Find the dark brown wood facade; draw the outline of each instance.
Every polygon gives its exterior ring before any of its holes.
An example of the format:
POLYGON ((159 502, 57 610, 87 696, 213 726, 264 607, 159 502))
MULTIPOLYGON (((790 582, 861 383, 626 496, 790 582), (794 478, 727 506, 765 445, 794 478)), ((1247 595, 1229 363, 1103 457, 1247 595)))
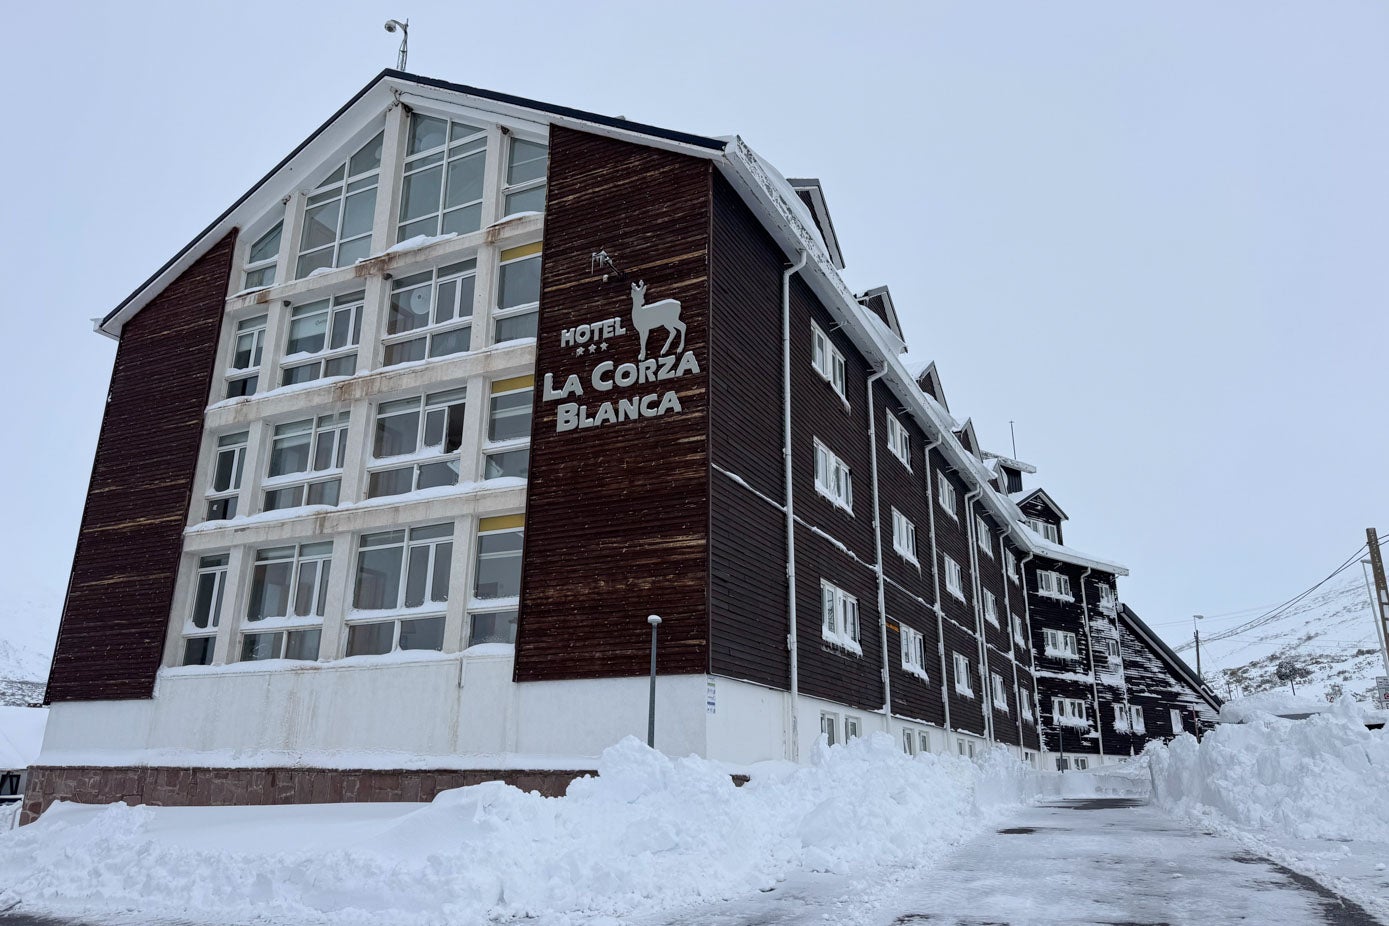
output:
POLYGON ((162 656, 216 352, 235 238, 234 232, 220 241, 125 325, 115 361, 46 695, 47 702, 150 698, 162 656))
POLYGON ((641 675, 648 671, 650 635, 647 614, 661 615, 659 672, 680 674, 708 672, 709 461, 708 456, 709 281, 711 165, 706 161, 556 127, 551 134, 537 357, 537 382, 525 538, 523 583, 514 672, 516 681, 641 675), (665 347, 670 332, 659 326, 650 331, 646 350, 651 372, 669 372, 690 356, 698 369, 664 379, 602 389, 595 384, 620 379, 619 366, 639 363, 639 338, 631 285, 643 280, 646 304, 678 299, 684 340, 665 347), (631 278, 605 280, 591 266, 591 254, 604 249, 631 278), (615 319, 601 337, 575 344, 563 331, 615 319), (559 399, 545 396, 545 376, 558 391, 574 376, 584 393, 559 399), (597 425, 563 428, 560 415, 581 413, 597 425), (623 419, 623 403, 634 403, 657 415, 623 419))

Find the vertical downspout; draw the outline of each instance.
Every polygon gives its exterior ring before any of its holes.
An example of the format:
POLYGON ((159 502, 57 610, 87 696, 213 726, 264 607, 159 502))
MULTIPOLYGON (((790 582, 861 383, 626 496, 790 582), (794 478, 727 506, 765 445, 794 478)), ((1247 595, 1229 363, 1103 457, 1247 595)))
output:
POLYGON ((1017 669, 1017 641, 1013 626, 1013 617, 1011 609, 1011 577, 1008 573, 1006 565, 1007 559, 1005 543, 1008 531, 1004 528, 1000 530, 998 539, 1000 562, 1003 574, 1003 581, 1005 614, 1010 621, 1006 632, 1010 640, 1010 661, 1012 669, 1015 697, 1017 709, 1015 720, 1020 750, 1026 749, 1021 712, 1021 699, 1019 695, 1019 679, 1017 669))
POLYGON ((944 714, 944 725, 947 736, 952 733, 943 622, 943 610, 941 606, 940 581, 940 565, 937 551, 935 510, 937 506, 936 485, 931 473, 930 453, 939 446, 944 438, 938 438, 926 445, 924 455, 924 474, 928 507, 930 540, 931 544, 934 603, 933 607, 937 621, 938 651, 941 669, 940 680, 944 714))
POLYGON ((789 290, 791 277, 803 268, 807 260, 807 252, 802 250, 796 263, 783 272, 782 295, 783 420, 787 572, 788 594, 788 635, 790 699, 790 761, 799 762, 799 738, 798 715, 799 701, 797 615, 796 606, 795 529, 792 450, 790 301, 789 290))
POLYGON ((1030 673, 1032 678, 1033 700, 1033 722, 1037 732, 1038 741, 1039 767, 1041 766, 1041 757, 1046 751, 1042 726, 1043 706, 1040 700, 1040 690, 1037 680, 1037 673, 1035 661, 1035 644, 1030 621, 1030 601, 1027 589, 1026 564, 1034 558, 1034 554, 1028 553, 1019 562, 1019 577, 1024 609, 1024 619, 1028 650, 1030 673))
POLYGON ((965 509, 967 540, 970 556, 969 562, 972 574, 973 609, 975 617, 977 642, 979 647, 980 685, 980 702, 983 709, 986 741, 991 744, 994 740, 993 731, 991 680, 988 669, 986 632, 983 625, 982 608, 982 586, 979 570, 978 544, 975 534, 976 516, 972 505, 983 493, 982 487, 966 494, 965 509))
POLYGON ((1096 707, 1096 730, 1101 761, 1105 758, 1102 729, 1103 725, 1102 710, 1098 692, 1097 672, 1095 666, 1093 639, 1088 610, 1088 598, 1085 586, 1085 581, 1093 568, 1087 567, 1082 574, 1081 579, 1082 605, 1085 631, 1090 661, 1090 671, 1092 678, 1092 691, 1096 707))
POLYGON ((885 585, 882 544, 882 532, 877 457, 876 422, 873 393, 873 384, 887 372, 885 368, 868 376, 866 383, 868 408, 873 514, 873 524, 875 544, 875 568, 877 587, 877 602, 883 659, 882 678, 884 690, 884 731, 891 735, 891 704, 890 665, 888 652, 885 607, 885 585))

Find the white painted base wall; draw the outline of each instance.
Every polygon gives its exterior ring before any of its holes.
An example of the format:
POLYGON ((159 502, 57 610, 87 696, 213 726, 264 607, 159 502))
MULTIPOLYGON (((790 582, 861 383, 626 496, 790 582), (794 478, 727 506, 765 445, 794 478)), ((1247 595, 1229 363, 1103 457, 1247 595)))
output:
MULTIPOLYGON (((649 678, 513 683, 511 652, 488 648, 480 653, 391 655, 325 663, 241 663, 223 667, 162 670, 153 699, 109 702, 62 702, 52 706, 39 765, 373 768, 591 769, 602 751, 627 736, 646 737, 649 678)), ((673 756, 698 755, 738 766, 791 758, 789 694, 727 677, 660 676, 657 686, 656 747, 673 756)), ((884 730, 883 715, 802 696, 798 705, 799 761, 811 761, 820 737, 822 711, 843 717, 856 716, 860 735, 884 730)), ((888 730, 900 744, 903 726, 927 734, 932 752, 956 752, 960 741, 984 749, 983 739, 893 718, 888 730)))

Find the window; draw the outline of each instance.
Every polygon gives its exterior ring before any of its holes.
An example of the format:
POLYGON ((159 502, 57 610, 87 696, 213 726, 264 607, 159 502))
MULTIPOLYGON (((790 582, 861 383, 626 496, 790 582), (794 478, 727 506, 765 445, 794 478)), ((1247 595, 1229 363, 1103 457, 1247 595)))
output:
POLYGON ((938 473, 937 484, 937 495, 940 507, 946 511, 951 517, 958 521, 956 492, 953 485, 943 473, 938 473))
POLYGON ((862 656, 859 640, 860 631, 857 600, 852 595, 822 579, 822 636, 827 641, 862 656))
POLYGON ((965 600, 961 568, 952 558, 947 555, 942 554, 945 566, 945 571, 947 590, 961 600, 965 600))
POLYGON ((1076 634, 1072 632, 1061 631, 1052 629, 1044 629, 1044 654, 1051 657, 1073 659, 1079 658, 1076 634))
POLYGON ((1088 770, 1088 758, 1083 756, 1074 756, 1072 759, 1074 769, 1078 771, 1084 771, 1088 770))
POLYGON ((363 535, 360 540, 353 598, 354 619, 358 612, 409 610, 410 617, 386 621, 354 622, 348 626, 347 656, 383 654, 396 650, 442 650, 445 606, 448 600, 453 544, 453 523, 444 523, 363 535))
POLYGON ((1004 549, 1004 555, 1005 565, 1007 574, 1012 581, 1016 583, 1020 581, 1020 575, 1017 560, 1015 555, 1011 549, 1004 549))
POLYGON ((1037 574, 1038 580, 1038 593, 1045 596, 1074 601, 1068 576, 1052 571, 1039 570, 1037 574))
POLYGON ((476 274, 476 260, 468 260, 429 271, 402 277, 393 281, 385 335, 383 361, 385 366, 457 354, 471 350, 472 328, 476 274))
POLYGON ((517 610, 503 610, 505 611, 479 612, 470 615, 470 620, 468 646, 492 643, 515 644, 517 616, 517 610))
POLYGON ((339 502, 341 475, 344 461, 350 413, 344 412, 278 425, 274 430, 267 476, 262 485, 265 490, 264 509, 269 511, 308 505, 336 506, 339 502))
POLYGON ((999 615, 996 596, 990 591, 986 589, 982 591, 984 607, 984 615, 987 621, 996 628, 1000 627, 999 615))
POLYGON ((465 234, 480 229, 486 158, 487 136, 485 129, 414 112, 410 117, 403 174, 396 241, 403 241, 418 236, 435 236, 448 233, 465 234))
POLYGON ((913 563, 917 563, 916 533, 914 524, 904 516, 897 509, 892 508, 893 545, 896 552, 913 563))
POLYGON ((1053 698, 1053 719, 1056 724, 1070 726, 1089 726, 1086 717, 1086 706, 1084 700, 1065 698, 1053 698))
POLYGON ((991 683, 992 705, 994 709, 1003 713, 1009 713, 1007 691, 1003 676, 998 673, 991 673, 991 683))
POLYGON ((267 316, 261 315, 239 321, 237 325, 231 363, 226 375, 228 398, 254 395, 257 390, 264 345, 267 316))
POLYGON ((503 216, 509 216, 529 212, 542 212, 545 206, 548 157, 548 148, 545 144, 512 136, 508 148, 506 181, 504 187, 503 216))
POLYGON ((368 479, 368 497, 373 498, 397 495, 434 487, 455 485, 458 481, 459 461, 456 455, 461 448, 467 389, 460 388, 399 400, 383 402, 378 406, 372 448, 373 465, 403 456, 412 458, 404 464, 388 468, 373 468, 368 479))
POLYGON ((835 713, 821 712, 820 719, 820 724, 821 734, 826 740, 828 746, 832 746, 836 745, 837 739, 838 717, 835 713))
POLYGON ((1119 640, 1112 638, 1105 638, 1104 643, 1107 657, 1112 660, 1116 660, 1120 659, 1121 653, 1119 640))
POLYGON ((851 716, 845 716, 844 721, 844 740, 846 744, 851 740, 860 736, 860 731, 859 718, 851 716))
POLYGON ((1027 641, 1022 617, 1014 613, 1011 618, 1013 634, 1015 642, 1021 647, 1026 647, 1027 641))
POLYGON ((181 665, 211 665, 215 648, 215 633, 220 623, 229 557, 226 553, 200 556, 195 577, 193 607, 184 629, 185 638, 181 665))
POLYGON ((242 483, 248 437, 248 432, 244 431, 220 436, 217 441, 211 484, 207 493, 206 520, 221 520, 233 518, 237 515, 239 491, 242 483))
POLYGON ((271 286, 275 283, 277 259, 280 248, 283 222, 279 222, 251 245, 244 265, 243 290, 247 290, 271 286))
POLYGON ((295 278, 302 278, 319 269, 348 266, 360 259, 369 256, 383 139, 383 134, 379 133, 353 154, 307 196, 295 278))
POLYGON ((1035 723, 1035 716, 1032 703, 1031 691, 1023 687, 1019 687, 1019 706, 1021 719, 1029 723, 1035 723))
POLYGON ((959 756, 974 760, 976 753, 976 747, 975 742, 961 738, 957 740, 957 751, 959 756))
POLYGON ((910 728, 902 728, 902 743, 904 753, 910 756, 914 756, 918 754, 918 749, 916 732, 910 728))
POLYGON ((528 479, 533 398, 533 377, 526 376, 494 381, 491 385, 491 397, 489 407, 487 442, 484 452, 484 479, 509 478, 528 479))
POLYGON ((1041 536, 1054 543, 1059 543, 1059 531, 1057 526, 1036 518, 1029 517, 1027 520, 1028 527, 1041 536))
POLYGON ((1099 603, 1100 607, 1111 610, 1115 607, 1115 597, 1113 588, 1105 583, 1098 586, 1099 594, 1099 603))
POLYGON ((1136 705, 1114 704, 1116 730, 1138 734, 1144 734, 1146 730, 1142 708, 1136 705))
POLYGON ((911 466, 911 451, 910 436, 905 427, 896 416, 890 413, 886 413, 888 446, 894 455, 910 470, 911 466))
POLYGON ((828 337, 818 325, 812 322, 812 364, 817 373, 828 382, 847 406, 846 383, 846 367, 844 357, 833 345, 828 337))
POLYGON ((493 342, 498 344, 506 341, 536 337, 541 273, 541 244, 537 242, 501 251, 497 302, 493 314, 494 325, 493 342))
POLYGON ((927 754, 931 752, 930 736, 928 732, 924 731, 918 731, 918 751, 923 754, 927 754))
POLYGON ((852 512, 853 498, 851 476, 849 467, 817 440, 814 445, 815 455, 815 486, 818 492, 837 506, 852 512))
POLYGON ((954 683, 955 691, 967 697, 974 697, 969 660, 963 655, 957 652, 953 653, 954 683))
POLYGON ((926 669, 924 651, 924 634, 905 626, 900 627, 900 637, 902 668, 907 672, 924 680, 930 680, 926 669))
POLYGON ((331 541, 258 550, 256 554, 247 611, 247 632, 243 634, 240 660, 245 661, 272 659, 317 660, 322 632, 319 625, 325 612, 332 550, 331 541), (262 622, 273 622, 273 629, 248 631, 262 622))
POLYGON ((1182 714, 1179 709, 1169 709, 1169 720, 1171 728, 1174 733, 1181 733, 1184 729, 1182 714))
POLYGON ((356 349, 360 339, 363 290, 294 307, 292 311, 281 376, 281 385, 304 383, 327 377, 350 376, 356 372, 357 360, 356 349))
POLYGON ((473 599, 485 606, 469 614, 468 646, 486 643, 501 643, 514 644, 522 573, 524 515, 511 515, 479 519, 477 549, 474 570, 473 599))
POLYGON ((983 553, 991 558, 994 556, 992 540, 988 524, 983 517, 976 515, 975 520, 976 543, 978 547, 983 553))

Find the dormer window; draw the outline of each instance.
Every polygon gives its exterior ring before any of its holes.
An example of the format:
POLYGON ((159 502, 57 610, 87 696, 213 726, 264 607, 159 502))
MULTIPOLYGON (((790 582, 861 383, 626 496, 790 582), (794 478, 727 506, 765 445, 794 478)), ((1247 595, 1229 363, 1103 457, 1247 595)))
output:
POLYGON ((1030 517, 1027 520, 1028 527, 1036 533, 1046 539, 1054 543, 1060 543, 1059 536, 1059 530, 1057 526, 1041 520, 1041 519, 1030 517))
POLYGON ((307 196, 295 277, 302 278, 319 269, 348 266, 369 255, 384 134, 379 133, 354 153, 307 196))
POLYGON ((486 162, 487 133, 484 128, 417 113, 411 113, 399 208, 397 242, 421 235, 433 236, 450 233, 465 234, 480 229, 486 162))
POLYGON ((244 268, 243 289, 253 289, 271 286, 275 283, 277 259, 280 247, 283 222, 279 222, 252 244, 248 252, 244 268))

